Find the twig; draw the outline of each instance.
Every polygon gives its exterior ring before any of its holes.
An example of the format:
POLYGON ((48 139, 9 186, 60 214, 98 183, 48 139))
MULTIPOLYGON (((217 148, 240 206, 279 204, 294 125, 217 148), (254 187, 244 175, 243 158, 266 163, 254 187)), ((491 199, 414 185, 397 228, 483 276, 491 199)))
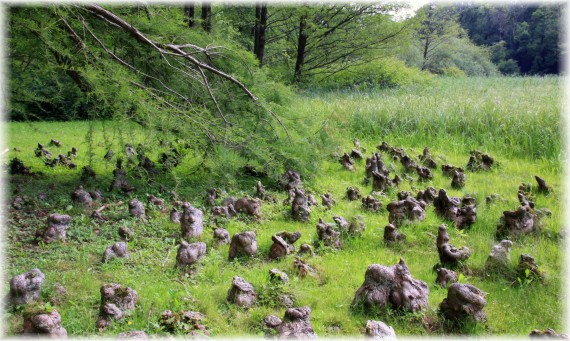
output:
POLYGON ((164 271, 165 263, 167 262, 171 249, 172 248, 168 248, 167 250, 167 254, 164 260, 161 264, 162 271, 163 269, 164 271))

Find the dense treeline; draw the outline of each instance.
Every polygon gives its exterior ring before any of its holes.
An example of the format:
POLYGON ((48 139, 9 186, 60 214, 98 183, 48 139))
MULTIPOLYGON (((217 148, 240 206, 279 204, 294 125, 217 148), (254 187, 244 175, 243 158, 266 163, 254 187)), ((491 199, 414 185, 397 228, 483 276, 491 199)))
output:
POLYGON ((540 6, 527 4, 503 5, 482 5, 458 5, 459 23, 468 33, 471 40, 478 45, 489 46, 491 53, 491 60, 498 66, 500 71, 507 74, 560 74, 561 54, 560 44, 561 20, 563 5, 559 4, 552 4, 540 6))
POLYGON ((433 74, 457 76, 488 76, 501 74, 555 74, 560 72, 561 49, 559 43, 562 5, 440 5, 428 4, 410 17, 402 17, 403 4, 314 4, 300 6, 274 5, 262 1, 250 6, 192 3, 177 5, 142 5, 97 10, 88 6, 10 7, 9 12, 10 119, 15 120, 60 120, 94 118, 128 117, 151 127, 153 121, 160 121, 161 129, 178 131, 181 121, 191 121, 201 132, 200 140, 228 144, 228 131, 241 131, 233 125, 239 120, 246 126, 264 127, 278 135, 279 117, 275 115, 285 103, 292 88, 325 88, 391 86, 429 81, 433 74), (157 112, 163 112, 168 119, 156 119, 157 112), (124 20, 124 26, 114 20, 124 20))

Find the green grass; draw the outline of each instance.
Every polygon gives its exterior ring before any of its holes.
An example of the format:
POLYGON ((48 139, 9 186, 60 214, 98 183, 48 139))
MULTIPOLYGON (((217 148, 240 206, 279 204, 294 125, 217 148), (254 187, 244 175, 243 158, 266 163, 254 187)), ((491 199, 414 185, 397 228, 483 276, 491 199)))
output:
MULTIPOLYGON (((487 293, 487 325, 470 331, 479 336, 524 336, 534 329, 552 328, 560 332, 565 329, 564 254, 562 242, 556 237, 564 222, 562 165, 564 161, 561 110, 562 78, 524 78, 462 79, 440 78, 426 86, 363 92, 334 92, 305 94, 292 103, 287 124, 302 124, 308 127, 306 134, 321 155, 317 174, 304 174, 306 187, 315 194, 331 192, 338 203, 330 210, 315 208, 308 223, 293 222, 289 215, 290 207, 281 205, 285 193, 273 192, 280 202, 276 204, 262 203, 262 221, 230 220, 226 227, 232 235, 238 231, 255 230, 259 246, 258 257, 227 261, 228 246, 212 249, 211 223, 199 239, 208 244, 208 253, 192 275, 187 276, 174 268, 179 228, 165 215, 154 213, 147 223, 128 217, 127 196, 104 193, 106 200, 123 200, 123 204, 109 210, 110 221, 99 224, 91 221, 88 212, 72 205, 69 194, 79 182, 80 168, 90 163, 99 175, 85 187, 108 189, 114 164, 102 159, 109 145, 118 153, 126 142, 155 146, 159 134, 145 131, 134 125, 97 122, 8 123, 8 148, 17 147, 20 151, 10 151, 8 158, 17 157, 44 175, 32 180, 16 176, 9 183, 8 200, 17 183, 31 200, 24 212, 8 214, 6 245, 8 278, 36 267, 46 274, 42 297, 46 301, 52 293, 54 283, 58 282, 68 289, 68 299, 56 307, 62 316, 63 325, 71 336, 99 335, 95 328, 99 305, 99 288, 102 283, 115 282, 130 286, 140 294, 137 308, 123 322, 115 323, 100 335, 111 336, 127 330, 144 330, 148 333, 164 335, 157 323, 162 310, 198 310, 208 316, 207 324, 213 336, 238 336, 261 335, 260 321, 270 313, 282 317, 285 309, 258 305, 247 311, 226 303, 225 299, 233 277, 238 274, 259 289, 267 285, 269 268, 280 268, 291 278, 290 288, 298 306, 309 305, 312 310, 311 320, 318 336, 333 336, 330 327, 339 326, 342 335, 362 335, 367 319, 378 319, 394 327, 397 336, 442 335, 441 328, 430 334, 422 325, 422 315, 435 319, 438 307, 447 290, 436 287, 432 267, 438 260, 434 239, 427 233, 436 234, 441 222, 448 225, 452 244, 469 247, 473 253, 466 266, 480 274, 491 247, 498 242, 494 236, 502 211, 518 208, 517 189, 522 182, 534 184, 534 174, 544 177, 555 190, 549 195, 535 195, 536 207, 550 209, 553 216, 545 219, 542 232, 516 241, 511 252, 512 266, 516 266, 520 253, 530 253, 548 276, 545 282, 522 287, 511 285, 511 280, 496 277, 464 274, 461 282, 473 284, 487 293), (403 148, 414 158, 428 145, 436 161, 464 167, 472 149, 480 149, 494 156, 499 166, 490 172, 468 173, 466 186, 461 190, 451 190, 450 180, 437 169, 431 182, 421 184, 404 181, 399 189, 415 192, 428 186, 447 189, 450 196, 472 195, 477 201, 478 222, 464 232, 451 227, 428 207, 425 222, 404 225, 400 230, 408 236, 405 243, 386 247, 382 241, 383 227, 388 223, 386 210, 376 213, 362 211, 359 202, 349 202, 345 197, 346 187, 357 186, 365 196, 371 192, 371 185, 364 185, 364 160, 357 162, 355 173, 344 171, 332 153, 351 150, 353 137, 358 137, 368 156, 382 140, 403 148), (404 258, 414 278, 428 282, 430 308, 422 314, 401 314, 385 311, 373 314, 351 309, 350 304, 358 287, 362 284, 367 266, 374 263, 392 265, 404 258), (308 264, 318 271, 319 277, 300 279, 293 271, 293 256, 272 262, 265 259, 271 245, 271 235, 282 230, 302 232, 302 238, 295 244, 314 243, 318 218, 331 222, 334 215, 341 215, 348 219, 358 214, 363 215, 367 227, 362 237, 345 241, 341 251, 317 250, 317 257, 307 259, 308 264), (78 169, 46 168, 32 153, 38 142, 47 144, 51 138, 60 139, 63 153, 75 145, 79 150, 78 169), (73 216, 67 242, 33 246, 29 243, 36 230, 45 226, 45 214, 63 211, 73 216), (135 238, 128 242, 130 258, 101 265, 100 260, 105 247, 119 240, 117 231, 121 225, 135 230, 135 238), (491 205, 485 205, 485 196, 498 193, 502 199, 491 205), (45 191, 49 198, 44 201, 34 199, 39 191, 45 191)), ((189 149, 180 168, 148 185, 141 179, 128 179, 139 188, 134 195, 143 201, 147 193, 167 197, 158 193, 159 183, 176 190, 183 198, 203 208, 205 189, 214 185, 233 195, 254 195, 255 178, 237 175, 212 161, 208 164, 211 174, 198 167, 201 153, 189 149)), ((12 335, 22 329, 20 310, 7 314, 6 334, 12 335)), ((247 162, 234 154, 225 154, 225 161, 234 164, 247 162)), ((401 175, 402 166, 385 155, 383 159, 401 175)), ((394 189, 382 201, 384 206, 397 197, 394 189)), ((153 146, 148 152, 154 161, 162 149, 153 146)), ((271 187, 273 179, 264 179, 265 185, 271 187)), ((298 142, 299 148, 306 148, 307 144, 298 142)))

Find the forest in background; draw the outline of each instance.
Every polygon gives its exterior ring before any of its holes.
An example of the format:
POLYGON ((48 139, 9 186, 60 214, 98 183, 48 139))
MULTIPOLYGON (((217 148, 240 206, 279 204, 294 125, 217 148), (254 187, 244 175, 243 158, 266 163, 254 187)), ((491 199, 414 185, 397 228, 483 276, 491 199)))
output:
MULTIPOLYGON (((405 7, 397 4, 311 4, 304 6, 276 6, 263 1, 251 6, 216 3, 210 4, 193 3, 170 5, 143 5, 113 7, 109 10, 157 41, 180 44, 198 60, 234 76, 252 89, 258 87, 256 96, 268 102, 276 102, 293 89, 360 87, 389 87, 424 81, 432 74, 454 76, 525 75, 559 74, 563 57, 560 44, 562 4, 533 5, 524 3, 511 5, 458 3, 451 5, 427 4, 410 17, 393 20, 405 7)), ((220 82, 206 69, 207 82, 195 69, 187 72, 168 62, 173 54, 165 54, 145 44, 105 18, 81 5, 53 5, 42 7, 19 6, 8 8, 10 112, 10 120, 62 120, 112 117, 118 112, 143 112, 145 97, 175 95, 192 107, 178 109, 195 111, 230 110, 233 95, 224 80, 220 82), (203 93, 206 81, 219 102, 214 104, 210 95, 203 93)))

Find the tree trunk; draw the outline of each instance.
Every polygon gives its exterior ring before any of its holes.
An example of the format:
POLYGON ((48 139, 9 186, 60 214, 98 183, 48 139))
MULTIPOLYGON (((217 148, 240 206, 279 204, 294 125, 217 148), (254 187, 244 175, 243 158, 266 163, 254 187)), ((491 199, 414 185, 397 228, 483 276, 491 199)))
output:
POLYGON ((254 30, 254 53, 259 61, 259 66, 261 67, 263 63, 264 54, 266 41, 265 36, 267 24, 267 2, 263 1, 256 4, 256 20, 254 30))
POLYGON ((425 70, 427 66, 428 53, 430 41, 429 40, 429 35, 425 37, 425 42, 423 56, 423 61, 421 70, 425 70))
POLYGON ((202 10, 201 14, 202 24, 203 29, 207 32, 210 33, 212 28, 211 21, 211 3, 207 2, 203 3, 202 4, 202 10))
POLYGON ((195 12, 195 7, 194 2, 190 2, 186 4, 185 3, 184 10, 188 24, 189 27, 192 28, 195 26, 195 18, 194 20, 195 12))
POLYGON ((299 31, 297 51, 297 55, 295 67, 294 78, 294 82, 296 83, 300 81, 302 76, 302 71, 304 63, 306 45, 307 41, 306 26, 307 26, 306 19, 306 15, 302 15, 300 19, 299 31))

